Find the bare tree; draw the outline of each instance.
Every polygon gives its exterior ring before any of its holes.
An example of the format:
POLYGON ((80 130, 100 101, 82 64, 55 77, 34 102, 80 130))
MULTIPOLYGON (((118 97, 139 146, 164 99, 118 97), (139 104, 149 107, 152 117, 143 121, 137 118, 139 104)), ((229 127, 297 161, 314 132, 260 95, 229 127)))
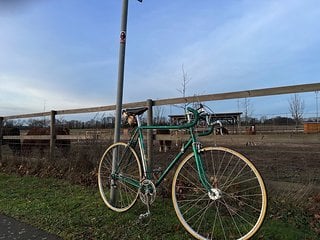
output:
MULTIPOLYGON (((183 65, 182 66, 182 77, 181 88, 177 89, 178 92, 181 93, 183 98, 187 97, 186 96, 186 92, 187 86, 190 81, 190 77, 188 76, 187 71, 186 73, 183 65)), ((187 104, 187 100, 186 99, 186 103, 182 106, 185 111, 186 111, 187 104)))
POLYGON ((300 97, 298 94, 295 94, 290 98, 289 103, 289 110, 296 124, 296 128, 301 121, 302 121, 303 117, 304 110, 305 106, 304 102, 300 97))
POLYGON ((249 123, 249 119, 250 120, 253 113, 253 108, 252 104, 248 98, 244 98, 243 102, 242 102, 244 117, 244 121, 247 125, 249 123))
POLYGON ((155 107, 154 108, 154 123, 157 125, 159 125, 165 122, 164 113, 164 108, 161 106, 157 106, 155 107))

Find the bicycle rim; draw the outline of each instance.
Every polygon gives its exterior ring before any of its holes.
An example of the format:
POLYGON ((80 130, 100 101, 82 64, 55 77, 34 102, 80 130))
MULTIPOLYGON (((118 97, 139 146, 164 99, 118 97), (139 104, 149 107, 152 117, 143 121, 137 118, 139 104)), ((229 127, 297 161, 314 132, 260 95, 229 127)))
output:
POLYGON ((141 178, 141 170, 140 163, 138 157, 136 153, 131 147, 124 143, 119 142, 112 145, 106 150, 102 157, 99 165, 98 174, 98 182, 100 194, 103 200, 108 207, 113 210, 119 212, 123 212, 129 210, 133 206, 137 199, 138 195, 138 188, 131 183, 134 182, 140 182, 141 178), (117 166, 114 173, 112 173, 112 164, 114 153, 117 157, 117 166))
POLYGON ((265 186, 262 178, 253 164, 244 156, 230 149, 221 147, 210 147, 201 149, 200 154, 206 176, 212 187, 209 193, 200 182, 194 154, 188 155, 179 165, 174 176, 172 187, 172 196, 174 208, 179 219, 188 232, 198 239, 249 239, 255 234, 262 224, 266 212, 267 202, 267 196, 265 186))

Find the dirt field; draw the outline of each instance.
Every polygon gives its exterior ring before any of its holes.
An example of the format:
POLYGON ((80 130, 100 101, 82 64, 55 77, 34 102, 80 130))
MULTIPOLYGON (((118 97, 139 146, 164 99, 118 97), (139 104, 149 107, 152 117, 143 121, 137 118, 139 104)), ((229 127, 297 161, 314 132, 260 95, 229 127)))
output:
MULTIPOLYGON (((266 182, 283 182, 287 183, 320 186, 320 134, 276 134, 271 135, 253 135, 255 136, 241 135, 210 136, 203 139, 202 143, 206 146, 224 146, 235 150, 249 158, 256 166, 261 173, 266 182)), ((43 172, 50 175, 49 165, 51 170, 59 171, 60 178, 65 174, 69 177, 71 171, 81 168, 80 174, 93 174, 92 172, 96 171, 99 160, 103 152, 112 141, 103 142, 92 140, 79 142, 73 142, 71 148, 71 152, 66 156, 57 155, 55 166, 51 166, 53 163, 48 162, 44 156, 40 158, 35 148, 33 155, 27 157, 23 156, 14 156, 7 145, 2 146, 2 160, 0 163, 0 168, 4 171, 8 172, 17 171, 27 174, 41 174, 43 172)), ((181 141, 172 141, 171 148, 167 153, 159 152, 159 142, 155 140, 153 152, 153 165, 155 169, 160 166, 163 168, 181 148, 181 141)), ((89 183, 95 184, 95 179, 89 180, 88 178, 89 183)))
MULTIPOLYGON (((263 136, 242 136, 242 138, 238 136, 223 136, 207 140, 203 143, 207 146, 215 145, 228 147, 244 155, 252 161, 260 172, 266 184, 269 205, 267 219, 271 221, 276 220, 280 220, 301 229, 309 227, 320 236, 320 143, 317 139, 320 135, 312 136, 305 135, 295 136, 274 136, 261 137, 263 136)), ((169 156, 173 157, 175 153, 180 149, 174 146, 168 153, 158 153, 157 148, 154 150, 155 156, 153 164, 157 167, 163 166, 169 156)), ((171 186, 171 181, 170 177, 160 189, 165 196, 167 196, 171 186)))
MULTIPOLYGON (((307 185, 311 184, 316 186, 320 186, 320 143, 307 144, 297 143, 266 143, 262 144, 257 142, 256 145, 251 145, 247 146, 245 140, 242 144, 232 144, 215 142, 216 146, 225 146, 237 151, 251 160, 256 166, 262 175, 266 182, 270 182, 275 181, 282 182, 295 183, 307 185)), ((180 148, 174 146, 168 153, 157 153, 157 149, 153 152, 155 153, 154 164, 159 166, 159 162, 169 157, 165 155, 173 156, 180 148)), ((205 145, 213 145, 207 142, 206 141, 205 145)))

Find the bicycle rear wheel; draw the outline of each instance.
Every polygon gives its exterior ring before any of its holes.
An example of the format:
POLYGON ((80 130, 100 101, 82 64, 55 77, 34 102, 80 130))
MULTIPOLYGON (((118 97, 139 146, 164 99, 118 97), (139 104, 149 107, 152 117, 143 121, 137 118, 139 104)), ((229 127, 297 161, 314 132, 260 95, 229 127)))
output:
POLYGON ((118 212, 122 212, 126 211, 132 207, 136 201, 138 196, 138 188, 141 178, 141 167, 139 159, 135 151, 127 144, 119 142, 110 146, 103 155, 100 162, 98 172, 98 183, 101 196, 106 205, 111 209, 118 212), (116 166, 113 174, 112 170, 113 157, 116 157, 116 166))
POLYGON ((267 196, 265 186, 261 176, 253 164, 244 156, 230 149, 221 147, 208 147, 200 150, 201 159, 206 177, 212 188, 208 191, 200 182, 195 158, 194 154, 188 155, 179 165, 173 178, 172 193, 173 204, 177 215, 180 221, 189 233, 198 239, 249 239, 255 234, 262 224, 266 212, 267 202, 267 196))

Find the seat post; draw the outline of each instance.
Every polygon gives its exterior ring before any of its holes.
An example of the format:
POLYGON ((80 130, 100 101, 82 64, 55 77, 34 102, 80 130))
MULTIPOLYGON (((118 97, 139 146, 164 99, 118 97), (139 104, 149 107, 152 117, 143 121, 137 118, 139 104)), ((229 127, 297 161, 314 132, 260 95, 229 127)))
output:
POLYGON ((140 115, 135 115, 135 116, 137 123, 138 127, 142 126, 141 125, 141 122, 139 116, 140 115))

